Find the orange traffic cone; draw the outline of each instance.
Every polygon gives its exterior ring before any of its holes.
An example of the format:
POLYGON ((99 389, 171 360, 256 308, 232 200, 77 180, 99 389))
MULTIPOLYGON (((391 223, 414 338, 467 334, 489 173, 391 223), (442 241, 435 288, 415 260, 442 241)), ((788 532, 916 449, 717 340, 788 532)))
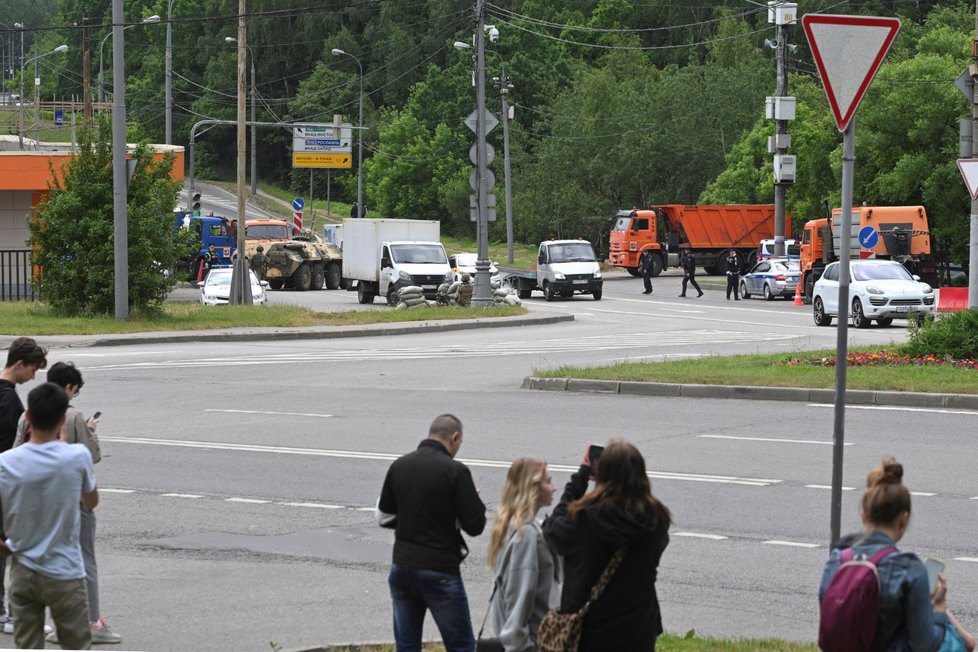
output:
POLYGON ((802 300, 801 289, 801 281, 796 283, 796 293, 795 293, 793 305, 800 306, 804 305, 802 300))

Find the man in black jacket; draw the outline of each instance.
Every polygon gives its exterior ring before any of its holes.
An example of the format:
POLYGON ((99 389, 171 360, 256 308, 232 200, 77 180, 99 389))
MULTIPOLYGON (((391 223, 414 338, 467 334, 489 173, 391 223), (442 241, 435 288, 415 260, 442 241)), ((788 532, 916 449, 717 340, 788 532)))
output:
POLYGON ((421 442, 416 450, 397 459, 388 470, 377 507, 377 519, 380 526, 395 529, 395 539, 389 583, 393 605, 394 632, 397 651, 409 652, 420 651, 425 613, 430 610, 440 632, 447 652, 472 652, 475 643, 467 597, 460 573, 460 564, 469 551, 459 529, 471 536, 481 535, 486 523, 486 508, 475 488, 469 468, 454 459, 462 443, 462 424, 456 416, 445 414, 437 417, 430 426, 427 438, 421 442))
POLYGON ((679 297, 686 297, 687 286, 690 282, 698 293, 697 297, 703 296, 703 292, 695 279, 695 273, 696 265, 694 255, 687 253, 682 260, 682 267, 684 271, 684 275, 682 283, 682 291, 679 297))
POLYGON ((643 294, 651 294, 653 291, 652 279, 654 272, 654 268, 653 255, 650 250, 645 250, 640 257, 640 268, 642 269, 644 289, 643 294))
POLYGON ((726 299, 730 300, 733 294, 734 300, 740 300, 739 291, 739 282, 741 270, 741 263, 736 250, 731 250, 728 254, 724 261, 724 265, 727 278, 726 295, 726 299))

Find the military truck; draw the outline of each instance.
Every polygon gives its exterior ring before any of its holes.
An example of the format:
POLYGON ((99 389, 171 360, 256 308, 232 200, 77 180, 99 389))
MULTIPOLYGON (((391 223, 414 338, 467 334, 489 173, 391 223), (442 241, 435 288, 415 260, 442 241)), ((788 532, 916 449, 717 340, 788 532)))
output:
POLYGON ((342 278, 342 252, 338 247, 325 241, 309 228, 286 242, 274 242, 269 245, 264 276, 272 289, 278 290, 284 287, 299 291, 327 289, 331 290, 340 289, 342 278))

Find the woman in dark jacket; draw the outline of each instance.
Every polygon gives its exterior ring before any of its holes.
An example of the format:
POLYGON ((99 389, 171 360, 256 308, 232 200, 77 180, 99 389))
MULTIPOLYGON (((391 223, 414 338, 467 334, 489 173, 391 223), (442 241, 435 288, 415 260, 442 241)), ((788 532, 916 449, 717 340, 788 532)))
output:
POLYGON ((595 488, 585 494, 592 467, 587 458, 565 487, 560 503, 544 525, 544 535, 554 549, 564 557, 564 580, 560 608, 561 613, 571 613, 580 609, 588 600, 592 589, 617 549, 623 548, 625 552, 622 562, 601 597, 592 604, 585 618, 579 652, 647 652, 654 650, 657 637, 663 632, 655 585, 659 560, 669 541, 668 530, 672 520, 669 510, 652 495, 643 457, 635 447, 627 442, 615 440, 609 443, 594 468, 595 488))

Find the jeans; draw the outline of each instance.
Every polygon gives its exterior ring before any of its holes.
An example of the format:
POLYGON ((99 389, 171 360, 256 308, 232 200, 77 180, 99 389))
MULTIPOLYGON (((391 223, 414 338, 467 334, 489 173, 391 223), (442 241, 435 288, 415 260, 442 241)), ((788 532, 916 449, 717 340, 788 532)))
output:
POLYGON ((397 652, 420 652, 425 611, 430 610, 442 637, 447 652, 471 652, 476 648, 466 594, 461 576, 426 570, 395 563, 390 570, 389 583, 393 605, 393 624, 397 652))

